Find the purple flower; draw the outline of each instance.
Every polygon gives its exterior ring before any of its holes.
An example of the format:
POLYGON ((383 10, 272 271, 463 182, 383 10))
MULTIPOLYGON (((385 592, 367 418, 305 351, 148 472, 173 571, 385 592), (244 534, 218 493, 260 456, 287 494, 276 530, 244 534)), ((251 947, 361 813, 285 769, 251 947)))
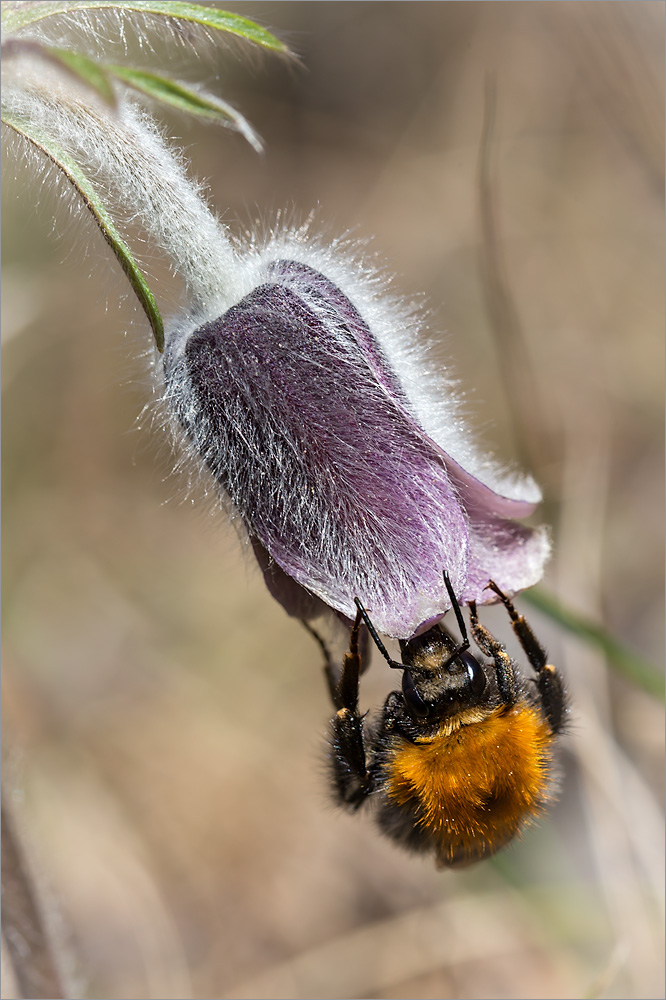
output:
POLYGON ((270 589, 290 613, 311 618, 320 602, 353 619, 355 596, 366 606, 379 631, 405 639, 450 608, 442 574, 445 569, 461 602, 488 602, 494 596, 484 589, 491 578, 509 595, 538 581, 550 548, 545 531, 516 523, 534 510, 540 494, 531 480, 509 480, 476 453, 463 428, 451 385, 434 386, 425 357, 415 352, 418 328, 409 309, 378 294, 372 280, 322 250, 302 249, 294 236, 248 261, 244 280, 238 282, 237 300, 218 317, 172 337, 165 358, 167 397, 182 429, 244 522, 270 589))

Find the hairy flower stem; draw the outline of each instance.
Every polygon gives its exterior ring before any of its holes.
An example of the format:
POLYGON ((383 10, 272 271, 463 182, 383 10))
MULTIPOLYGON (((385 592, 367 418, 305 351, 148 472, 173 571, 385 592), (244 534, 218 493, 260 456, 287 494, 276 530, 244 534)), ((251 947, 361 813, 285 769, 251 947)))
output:
POLYGON ((220 312, 227 303, 229 279, 236 265, 236 254, 226 230, 210 211, 198 187, 186 174, 184 164, 172 148, 166 145, 152 119, 129 102, 123 103, 116 114, 85 103, 70 93, 59 93, 52 98, 41 89, 34 88, 8 96, 7 101, 12 111, 25 116, 49 135, 78 163, 82 164, 93 181, 108 192, 109 197, 121 210, 127 222, 138 224, 148 236, 151 247, 158 248, 168 256, 175 271, 185 282, 189 307, 194 315, 211 308, 211 300, 219 304, 220 312))

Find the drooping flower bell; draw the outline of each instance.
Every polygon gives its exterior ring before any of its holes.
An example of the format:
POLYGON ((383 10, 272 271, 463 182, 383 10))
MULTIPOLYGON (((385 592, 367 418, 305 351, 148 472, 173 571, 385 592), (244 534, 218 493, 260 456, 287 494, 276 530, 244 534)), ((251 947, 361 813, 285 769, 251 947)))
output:
POLYGON ((166 396, 186 435, 244 522, 271 591, 291 613, 307 618, 314 608, 312 597, 353 619, 355 596, 365 605, 379 631, 405 639, 443 614, 451 606, 442 577, 446 570, 460 601, 488 602, 494 595, 485 589, 490 578, 510 594, 538 582, 550 548, 545 530, 523 526, 515 521, 532 513, 540 497, 534 482, 503 477, 488 460, 477 455, 463 428, 450 385, 432 384, 426 361, 417 345, 418 325, 407 308, 378 294, 372 280, 329 251, 306 246, 295 234, 288 234, 247 259, 236 302, 217 318, 171 336, 165 356, 166 396))
POLYGON ((355 613, 354 597, 359 597, 379 631, 405 639, 450 608, 443 575, 446 570, 460 603, 494 599, 486 587, 490 578, 508 595, 540 580, 550 546, 545 531, 524 526, 516 521, 532 513, 541 495, 531 480, 506 477, 476 451, 462 423, 452 384, 436 379, 421 348, 423 325, 411 309, 388 295, 377 278, 350 259, 344 247, 325 247, 304 230, 281 232, 261 248, 236 246, 146 112, 125 101, 113 116, 68 96, 39 88, 15 88, 8 101, 17 120, 27 121, 76 164, 83 162, 108 201, 122 206, 123 215, 142 225, 150 243, 164 252, 183 281, 185 301, 180 317, 165 328, 165 404, 199 464, 205 464, 242 519, 270 589, 290 613, 309 618, 323 604, 351 619, 355 613))

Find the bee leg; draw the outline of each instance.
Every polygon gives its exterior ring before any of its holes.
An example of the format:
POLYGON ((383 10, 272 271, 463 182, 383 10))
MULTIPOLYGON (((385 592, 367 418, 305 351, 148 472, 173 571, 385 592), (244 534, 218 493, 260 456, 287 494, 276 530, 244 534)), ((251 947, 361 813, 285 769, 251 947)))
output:
POLYGON ((362 671, 359 647, 359 632, 363 617, 359 609, 351 631, 349 651, 345 654, 340 681, 335 687, 334 703, 339 708, 331 723, 330 756, 332 777, 336 797, 341 804, 356 809, 362 804, 373 789, 372 779, 367 769, 363 732, 363 717, 358 715, 358 700, 359 678, 362 671))
POLYGON ((501 600, 508 612, 513 630, 537 676, 536 682, 544 712, 553 733, 559 732, 563 727, 566 708, 566 696, 561 676, 555 667, 548 663, 548 655, 537 639, 524 617, 517 612, 513 603, 494 582, 490 581, 487 588, 493 591, 501 600))
POLYGON ((359 646, 359 634, 362 621, 361 610, 357 610, 356 617, 351 629, 349 650, 345 654, 341 674, 336 690, 335 705, 340 709, 347 709, 354 713, 358 711, 359 678, 362 672, 361 657, 359 646))
POLYGON ((479 621, 475 602, 470 602, 470 627, 476 644, 483 653, 494 660, 499 692, 503 703, 508 706, 515 704, 517 699, 517 688, 513 665, 510 657, 506 649, 479 621))
POLYGON ((338 697, 338 686, 340 682, 340 676, 334 667, 329 649, 325 642, 319 634, 308 622, 303 619, 299 619, 302 625, 315 640, 319 645, 324 657, 324 673, 331 700, 335 708, 342 707, 338 697))
MULTIPOLYGON (((336 709, 343 707, 339 689, 342 682, 342 672, 333 663, 330 650, 321 635, 304 619, 299 619, 300 623, 315 640, 321 649, 324 660, 323 668, 327 686, 332 703, 336 709)), ((364 674, 368 667, 370 659, 368 647, 368 634, 366 629, 359 633, 358 628, 354 636, 354 626, 352 626, 352 634, 350 638, 350 646, 353 645, 359 660, 359 673, 364 674)), ((351 682, 353 688, 353 678, 351 682)))

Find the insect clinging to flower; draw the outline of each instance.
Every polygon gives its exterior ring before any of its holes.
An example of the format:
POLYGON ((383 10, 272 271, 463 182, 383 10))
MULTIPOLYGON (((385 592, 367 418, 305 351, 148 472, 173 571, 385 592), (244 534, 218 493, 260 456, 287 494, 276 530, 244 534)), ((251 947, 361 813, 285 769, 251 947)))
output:
POLYGON ((534 510, 539 493, 529 480, 509 480, 477 455, 460 429, 451 395, 428 388, 427 368, 415 347, 419 332, 390 300, 374 299, 368 276, 353 276, 344 260, 286 234, 260 253, 242 294, 224 313, 170 342, 165 359, 167 394, 190 442, 242 518, 271 591, 291 614, 306 622, 325 606, 352 622, 351 645, 338 683, 329 659, 327 675, 337 713, 332 722, 331 751, 332 780, 338 802, 354 810, 373 802, 381 829, 408 848, 432 853, 441 867, 468 863, 497 852, 540 812, 553 794, 553 748, 564 719, 565 701, 559 676, 507 596, 538 581, 550 548, 546 531, 517 523, 534 510), (378 723, 366 731, 357 707, 360 670, 359 632, 363 622, 390 665, 403 671, 402 690, 389 695, 378 723), (500 643, 478 621, 477 604, 502 599, 537 678, 534 692, 500 643), (438 622, 453 608, 464 640, 460 645, 438 622), (402 663, 392 662, 377 632, 400 640, 402 663), (469 604, 471 636, 488 663, 471 653, 460 605, 469 604))
MULTIPOLYGON (((565 723, 566 701, 562 679, 524 618, 517 612, 512 601, 491 581, 487 586, 504 604, 516 635, 534 673, 533 679, 525 679, 505 648, 479 621, 475 603, 470 604, 470 630, 483 659, 472 653, 465 623, 447 575, 445 581, 463 640, 459 643, 440 623, 413 639, 400 641, 401 663, 392 660, 360 600, 340 678, 330 685, 336 712, 331 722, 329 750, 330 778, 336 802, 354 812, 372 802, 381 831, 410 851, 434 855, 438 867, 461 866, 495 854, 540 813, 554 795, 554 745, 565 723), (401 691, 391 691, 378 718, 367 727, 358 707, 359 680, 363 665, 359 645, 359 631, 363 622, 389 666, 402 671, 401 691)), ((330 679, 333 670, 329 660, 325 666, 330 679)))
MULTIPOLYGON (((381 828, 409 848, 432 851, 442 866, 474 860, 498 850, 547 802, 552 790, 552 746, 563 725, 565 701, 559 676, 508 597, 539 582, 551 547, 546 529, 522 523, 538 506, 540 492, 531 478, 507 474, 477 448, 463 421, 453 379, 436 375, 427 351, 425 318, 342 241, 326 241, 307 227, 278 226, 267 238, 235 239, 206 203, 181 160, 144 109, 125 94, 110 107, 62 81, 52 87, 41 75, 15 73, 3 93, 3 121, 49 157, 82 195, 151 319, 157 351, 153 360, 161 413, 195 471, 211 483, 246 535, 272 593, 291 615, 309 622, 324 610, 352 623, 350 647, 338 682, 329 663, 329 682, 336 708, 332 738, 333 778, 339 802, 354 809, 374 800, 381 828), (391 666, 402 670, 402 689, 389 695, 378 723, 366 730, 358 712, 359 634, 364 625, 391 666), (120 230, 139 223, 152 249, 163 252, 182 281, 182 302, 165 323, 120 230), (535 685, 524 679, 504 648, 479 621, 476 606, 500 598, 535 674, 535 685), (400 640, 401 662, 392 662, 378 634, 400 640), (463 638, 459 643, 439 622, 452 608, 463 638), (472 654, 462 612, 469 605, 471 636, 483 657, 472 654)), ((8 5, 19 28, 56 5, 8 5)), ((214 18, 214 8, 182 5, 185 17, 214 18)), ((253 25, 252 38, 280 52, 285 47, 253 25)), ((241 35, 250 22, 234 22, 241 35)))

